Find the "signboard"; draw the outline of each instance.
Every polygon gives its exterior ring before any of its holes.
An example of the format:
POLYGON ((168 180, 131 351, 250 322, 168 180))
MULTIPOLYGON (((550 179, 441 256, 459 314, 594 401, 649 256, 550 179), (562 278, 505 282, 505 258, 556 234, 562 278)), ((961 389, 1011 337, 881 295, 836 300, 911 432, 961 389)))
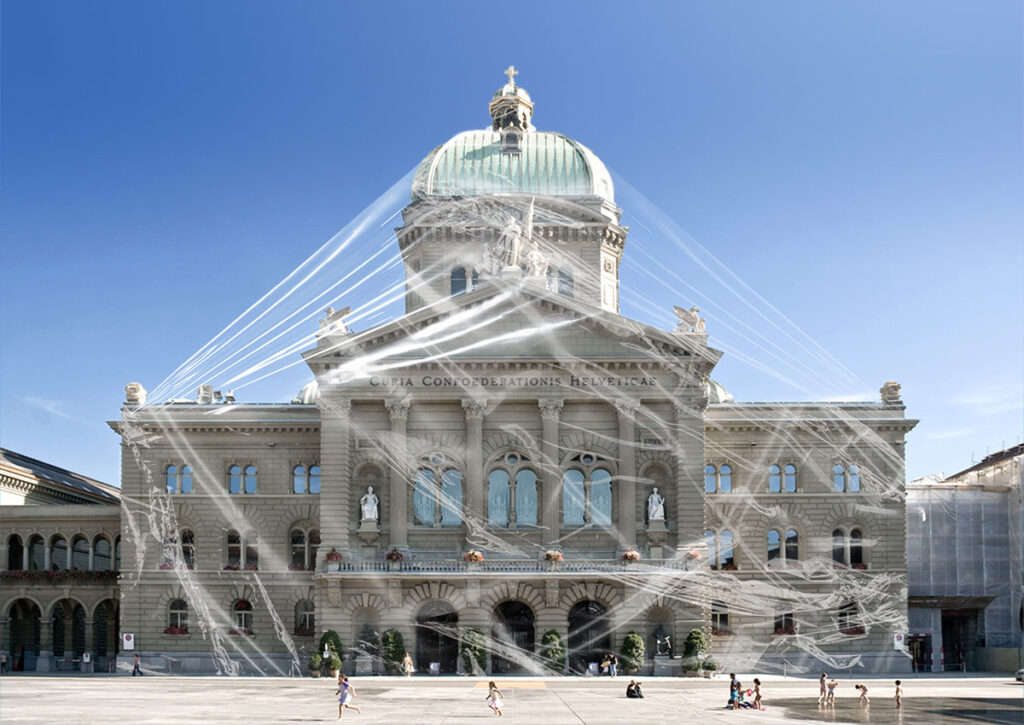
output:
POLYGON ((435 388, 463 390, 469 388, 574 388, 578 389, 635 387, 653 389, 659 388, 659 381, 656 377, 644 374, 620 376, 608 375, 575 375, 571 374, 557 375, 520 375, 448 376, 440 375, 372 376, 366 381, 370 387, 395 388, 435 388))
POLYGON ((893 636, 893 645, 895 650, 903 650, 905 647, 905 635, 900 633, 895 633, 893 636))
POLYGON ((86 664, 91 662, 91 653, 87 651, 85 651, 82 655, 82 662, 86 664))
POLYGON ((134 650, 134 634, 130 633, 122 633, 122 650, 134 650))

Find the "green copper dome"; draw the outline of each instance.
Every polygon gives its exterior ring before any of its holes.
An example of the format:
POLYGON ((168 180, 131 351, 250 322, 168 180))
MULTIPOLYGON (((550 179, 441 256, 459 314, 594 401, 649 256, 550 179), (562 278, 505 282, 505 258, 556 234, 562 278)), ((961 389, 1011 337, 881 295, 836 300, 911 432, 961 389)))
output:
POLYGON ((503 150, 502 133, 492 130, 480 130, 460 133, 430 153, 418 167, 412 190, 413 198, 481 195, 506 192, 558 196, 598 196, 610 202, 614 202, 614 187, 608 171, 596 155, 583 145, 561 134, 549 132, 527 131, 521 134, 518 151, 513 153, 503 150))

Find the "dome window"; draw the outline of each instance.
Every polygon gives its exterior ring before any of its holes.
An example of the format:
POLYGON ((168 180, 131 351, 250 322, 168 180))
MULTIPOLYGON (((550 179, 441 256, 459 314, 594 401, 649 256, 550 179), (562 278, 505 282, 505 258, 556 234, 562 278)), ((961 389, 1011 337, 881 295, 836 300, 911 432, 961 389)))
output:
POLYGON ((502 153, 519 154, 521 151, 521 144, 522 136, 519 131, 511 129, 507 129, 501 132, 502 146, 502 153))

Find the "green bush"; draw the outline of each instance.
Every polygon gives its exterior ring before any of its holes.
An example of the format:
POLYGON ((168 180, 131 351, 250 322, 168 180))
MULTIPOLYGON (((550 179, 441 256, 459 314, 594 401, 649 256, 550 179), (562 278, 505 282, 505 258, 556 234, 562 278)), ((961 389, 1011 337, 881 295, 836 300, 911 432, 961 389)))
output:
POLYGON ((566 657, 565 647, 559 634, 556 630, 552 629, 545 632, 541 639, 541 645, 540 654, 544 666, 550 671, 556 674, 564 673, 566 657))
POLYGON ((486 672, 487 660, 487 651, 485 637, 478 629, 468 629, 463 636, 460 651, 465 671, 470 674, 478 674, 486 672))
POLYGON ((320 654, 316 653, 312 653, 310 657, 308 665, 310 671, 318 671, 322 669, 322 665, 323 659, 320 654))
POLYGON ((622 657, 622 665, 625 670, 630 671, 634 671, 640 668, 643 664, 645 656, 645 643, 643 637, 635 631, 631 631, 625 635, 620 653, 622 657))
POLYGON ((684 645, 684 657, 692 659, 708 652, 708 642, 702 630, 695 629, 690 631, 686 638, 684 645))
POLYGON ((342 665, 342 661, 338 654, 332 651, 327 659, 327 669, 332 671, 336 671, 341 669, 342 665))
POLYGON ((340 653, 342 652, 342 643, 340 637, 336 631, 332 630, 326 630, 321 636, 319 641, 320 651, 324 651, 325 647, 329 652, 340 653))
POLYGON ((703 661, 702 669, 709 671, 717 671, 718 667, 717 663, 709 657, 703 661))
POLYGON ((402 634, 395 630, 386 630, 381 637, 381 644, 382 656, 386 671, 390 674, 399 674, 401 669, 401 663, 404 657, 405 651, 404 640, 402 634))

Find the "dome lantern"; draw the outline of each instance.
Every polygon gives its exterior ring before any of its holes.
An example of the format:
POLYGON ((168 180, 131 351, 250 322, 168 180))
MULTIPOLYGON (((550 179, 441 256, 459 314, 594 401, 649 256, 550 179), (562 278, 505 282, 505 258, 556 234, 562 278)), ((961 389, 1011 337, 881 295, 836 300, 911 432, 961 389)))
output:
POLYGON ((527 92, 515 84, 514 76, 519 74, 511 64, 504 72, 509 77, 509 81, 498 91, 494 95, 489 105, 489 109, 492 120, 492 130, 502 132, 506 130, 522 132, 532 131, 534 127, 531 123, 533 108, 532 100, 527 92))

